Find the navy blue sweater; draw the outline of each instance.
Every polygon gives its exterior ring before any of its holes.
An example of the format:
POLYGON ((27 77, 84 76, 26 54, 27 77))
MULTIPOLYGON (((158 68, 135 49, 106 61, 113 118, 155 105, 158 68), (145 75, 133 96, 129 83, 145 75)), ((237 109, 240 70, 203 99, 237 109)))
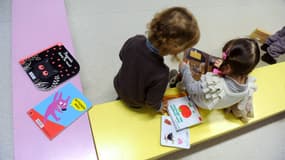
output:
POLYGON ((116 90, 118 95, 123 101, 132 106, 141 106, 148 105, 152 107, 157 110, 160 108, 162 99, 168 83, 169 73, 169 69, 164 63, 163 57, 153 52, 147 47, 146 42, 146 37, 142 35, 136 35, 126 41, 121 50, 119 55, 122 62, 122 66, 117 74, 114 79, 114 86, 116 90))

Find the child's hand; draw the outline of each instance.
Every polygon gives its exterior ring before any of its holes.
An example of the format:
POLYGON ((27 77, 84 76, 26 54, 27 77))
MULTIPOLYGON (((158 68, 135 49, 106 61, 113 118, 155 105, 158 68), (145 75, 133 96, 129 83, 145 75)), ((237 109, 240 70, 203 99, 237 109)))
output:
POLYGON ((184 65, 188 63, 184 61, 183 61, 179 63, 179 70, 180 72, 183 66, 184 65))
POLYGON ((203 61, 203 63, 200 63, 199 68, 199 72, 203 74, 204 74, 208 71, 204 70, 206 69, 206 65, 203 61))
POLYGON ((220 68, 221 64, 222 66, 223 60, 221 59, 216 59, 214 65, 215 67, 220 68))
POLYGON ((167 109, 168 105, 168 101, 167 100, 163 100, 162 102, 162 106, 160 110, 158 111, 161 112, 163 114, 167 113, 168 115, 168 110, 167 109))

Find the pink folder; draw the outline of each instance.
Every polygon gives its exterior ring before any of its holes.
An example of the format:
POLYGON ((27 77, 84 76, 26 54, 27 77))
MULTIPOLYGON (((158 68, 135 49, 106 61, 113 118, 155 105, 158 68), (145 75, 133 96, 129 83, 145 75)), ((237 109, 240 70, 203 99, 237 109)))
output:
MULTIPOLYGON (((61 160, 66 159, 73 160, 82 160, 97 159, 96 152, 92 138, 92 133, 89 124, 88 116, 86 113, 67 128, 59 135, 51 141, 46 138, 26 114, 29 109, 36 105, 50 95, 55 90, 47 91, 40 91, 35 87, 18 62, 21 58, 32 54, 59 42, 63 43, 65 46, 75 57, 71 39, 71 35, 69 30, 66 12, 63 0, 13 0, 12 5, 12 87, 14 138, 14 155, 15 160, 40 160, 61 160)), ((78 74, 58 87, 61 87, 68 82, 72 83, 81 90, 80 78, 78 74)))

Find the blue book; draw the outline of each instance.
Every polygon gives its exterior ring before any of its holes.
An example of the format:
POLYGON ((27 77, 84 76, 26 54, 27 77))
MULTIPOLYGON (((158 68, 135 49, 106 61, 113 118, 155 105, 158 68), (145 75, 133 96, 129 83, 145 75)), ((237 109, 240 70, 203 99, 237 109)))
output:
POLYGON ((87 111, 93 104, 71 83, 67 83, 66 85, 56 91, 37 105, 35 106, 27 112, 30 117, 35 123, 44 133, 51 141, 55 137, 72 123, 87 111))

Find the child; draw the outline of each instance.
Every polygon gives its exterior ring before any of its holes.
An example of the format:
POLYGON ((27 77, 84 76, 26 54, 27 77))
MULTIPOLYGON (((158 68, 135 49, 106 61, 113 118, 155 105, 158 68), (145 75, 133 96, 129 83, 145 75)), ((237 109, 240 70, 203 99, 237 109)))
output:
POLYGON ((276 62, 275 58, 278 58, 280 55, 285 53, 285 26, 280 30, 278 31, 267 39, 265 43, 260 48, 266 52, 261 58, 264 61, 269 64, 275 64, 276 62))
POLYGON ((197 22, 192 13, 185 8, 179 7, 173 7, 162 11, 154 16, 154 17, 148 26, 147 38, 143 35, 137 35, 127 40, 121 50, 119 56, 122 62, 122 66, 114 79, 114 87, 120 99, 132 107, 139 108, 146 105, 154 108, 154 109, 163 113, 166 111, 166 105, 162 105, 162 99, 168 83, 169 73, 169 68, 164 62, 163 56, 170 55, 174 56, 186 49, 195 45, 199 41, 200 34, 197 22))
POLYGON ((255 83, 255 79, 247 75, 255 68, 258 63, 260 58, 260 52, 258 44, 254 40, 246 38, 240 38, 228 41, 223 48, 223 60, 219 68, 219 72, 214 73, 212 72, 208 72, 200 77, 202 78, 198 81, 193 79, 190 71, 189 65, 184 62, 180 63, 179 68, 182 75, 182 82, 186 90, 190 97, 199 107, 210 110, 215 109, 229 108, 235 104, 235 109, 232 108, 235 116, 240 117, 243 121, 247 121, 247 118, 253 116, 252 99, 253 94, 256 89, 255 83))

